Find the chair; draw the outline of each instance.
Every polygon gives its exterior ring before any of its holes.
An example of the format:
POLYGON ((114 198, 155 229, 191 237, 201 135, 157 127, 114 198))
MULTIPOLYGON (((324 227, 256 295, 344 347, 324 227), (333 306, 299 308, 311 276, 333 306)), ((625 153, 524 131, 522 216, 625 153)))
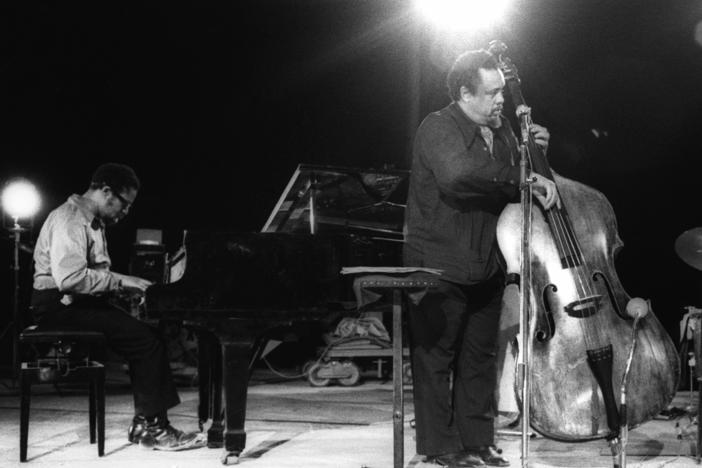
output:
POLYGON ((104 454, 105 409, 104 382, 105 378, 104 365, 90 359, 90 352, 104 346, 105 338, 102 333, 87 331, 43 329, 31 325, 18 336, 23 356, 32 356, 27 360, 22 362, 19 375, 21 396, 20 405, 20 462, 27 462, 27 450, 31 385, 44 383, 89 382, 89 426, 90 444, 95 443, 97 425, 97 436, 98 454, 101 458, 104 454), (81 357, 75 357, 75 348, 84 348, 89 352, 81 357), (50 348, 50 352, 42 357, 42 349, 50 348))

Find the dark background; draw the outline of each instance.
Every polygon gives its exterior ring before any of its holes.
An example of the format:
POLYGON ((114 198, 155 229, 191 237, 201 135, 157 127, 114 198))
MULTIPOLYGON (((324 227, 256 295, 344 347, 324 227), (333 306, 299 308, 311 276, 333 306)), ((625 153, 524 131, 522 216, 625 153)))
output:
MULTIPOLYGON (((702 225, 700 197, 702 110, 702 48, 695 40, 695 27, 702 18, 700 1, 608 1, 516 0, 501 26, 465 35, 446 35, 416 20, 406 0, 239 0, 228 2, 21 2, 0 6, 0 183, 18 175, 31 179, 42 193, 44 205, 25 241, 33 241, 46 215, 70 194, 83 192, 96 165, 111 160, 134 166, 145 185, 129 217, 108 234, 116 271, 125 270, 136 228, 161 228, 170 244, 184 228, 259 231, 297 165, 301 162, 344 166, 408 168, 411 138, 420 118, 448 103, 443 79, 452 60, 462 50, 484 47, 495 37, 506 42, 523 82, 523 92, 535 121, 550 128, 552 139, 549 155, 552 166, 563 175, 601 190, 614 206, 625 247, 616 261, 619 275, 629 295, 651 298, 657 315, 676 340, 678 323, 687 305, 702 306, 702 273, 683 263, 674 253, 674 242, 683 231, 702 225)), ((0 276, 0 325, 10 321, 12 284, 9 267, 0 276)), ((0 242, 0 256, 10 266, 10 241, 0 242)), ((23 285, 29 284, 29 255, 23 254, 23 285)))

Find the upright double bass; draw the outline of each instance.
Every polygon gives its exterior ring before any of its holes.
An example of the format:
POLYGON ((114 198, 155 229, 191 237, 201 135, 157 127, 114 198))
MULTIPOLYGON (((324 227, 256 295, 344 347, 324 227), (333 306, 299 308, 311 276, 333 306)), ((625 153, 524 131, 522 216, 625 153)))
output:
MULTIPOLYGON (((533 209, 530 244, 531 272, 527 291, 530 316, 528 326, 532 345, 528 355, 530 424, 541 434, 558 440, 571 441, 617 437, 621 420, 633 427, 651 419, 668 405, 674 396, 680 374, 678 354, 671 339, 654 314, 649 312, 633 329, 634 320, 624 311, 630 298, 624 290, 615 270, 614 257, 623 244, 618 234, 615 214, 606 197, 597 190, 559 175, 552 171, 542 150, 529 139, 529 164, 532 170, 556 183, 562 206, 545 211, 540 205, 533 209), (637 342, 628 378, 626 415, 619 414, 618 393, 634 336, 637 342)), ((498 244, 506 261, 508 273, 519 273, 522 224, 522 211, 519 204, 509 204, 502 213, 497 226, 498 244)), ((516 69, 501 53, 507 48, 499 43, 490 50, 502 66, 515 108, 524 104, 516 69)))

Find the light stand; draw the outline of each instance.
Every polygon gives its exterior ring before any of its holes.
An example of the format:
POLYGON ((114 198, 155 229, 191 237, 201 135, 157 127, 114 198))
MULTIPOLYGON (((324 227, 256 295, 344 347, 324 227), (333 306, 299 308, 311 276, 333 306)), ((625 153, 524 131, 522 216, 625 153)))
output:
POLYGON ((13 226, 8 229, 12 235, 13 243, 13 261, 12 265, 13 275, 13 312, 11 325, 12 339, 12 375, 15 381, 19 375, 19 344, 18 339, 22 326, 22 322, 19 309, 20 283, 19 277, 20 273, 19 253, 20 247, 21 233, 26 230, 20 226, 16 217, 14 219, 13 226))
POLYGON ((23 218, 30 218, 38 211, 40 200, 38 193, 33 185, 27 181, 22 179, 12 181, 5 186, 2 193, 2 206, 4 211, 12 220, 12 225, 5 228, 10 232, 13 243, 12 261, 13 283, 12 317, 3 334, 9 331, 12 335, 12 352, 11 363, 13 380, 17 380, 19 373, 19 334, 23 325, 20 307, 20 250, 32 253, 32 249, 22 244, 20 234, 28 229, 21 226, 19 220, 23 218))

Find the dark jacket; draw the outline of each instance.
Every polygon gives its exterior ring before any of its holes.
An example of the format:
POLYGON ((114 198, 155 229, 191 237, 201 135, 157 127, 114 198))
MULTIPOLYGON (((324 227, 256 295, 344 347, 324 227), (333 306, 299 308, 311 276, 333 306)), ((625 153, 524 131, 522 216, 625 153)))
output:
POLYGON ((502 117, 502 126, 494 131, 493 155, 491 155, 478 126, 468 118, 455 102, 439 111, 429 114, 420 125, 415 140, 411 175, 405 219, 405 235, 404 262, 406 266, 423 266, 445 270, 443 279, 463 284, 474 284, 490 278, 499 270, 499 253, 496 243, 496 227, 497 219, 508 202, 518 201, 519 167, 518 142, 508 121, 502 117))

